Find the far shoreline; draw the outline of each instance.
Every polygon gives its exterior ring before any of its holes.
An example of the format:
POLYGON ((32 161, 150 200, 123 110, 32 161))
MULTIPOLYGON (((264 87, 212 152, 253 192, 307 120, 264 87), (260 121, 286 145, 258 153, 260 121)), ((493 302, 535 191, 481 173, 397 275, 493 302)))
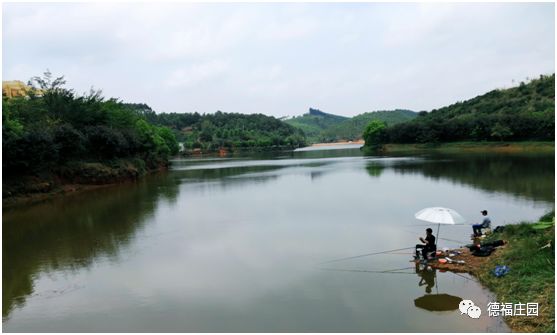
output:
POLYGON ((315 143, 310 145, 310 147, 316 147, 327 146, 340 145, 355 144, 359 144, 364 145, 365 143, 365 141, 361 139, 360 140, 350 141, 341 141, 326 143, 327 142, 319 143, 315 143))

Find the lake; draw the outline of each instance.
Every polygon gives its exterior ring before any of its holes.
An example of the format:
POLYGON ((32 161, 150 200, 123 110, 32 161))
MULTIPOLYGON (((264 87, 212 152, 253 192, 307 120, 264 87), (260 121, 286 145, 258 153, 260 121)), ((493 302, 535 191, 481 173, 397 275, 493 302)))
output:
MULTIPOLYGON (((414 246, 430 225, 436 234, 436 226, 414 219, 414 214, 425 207, 440 206, 456 209, 471 224, 481 220, 480 210, 487 209, 494 226, 536 219, 554 207, 554 155, 530 154, 489 154, 365 156, 357 148, 318 150, 175 160, 170 172, 148 177, 139 182, 100 189, 64 197, 31 206, 3 209, 3 332, 479 332, 504 332, 510 329, 498 318, 488 317, 485 307, 489 301, 498 301, 468 275, 418 269, 410 261, 412 250, 329 262, 336 259, 414 246), (472 319, 456 310, 436 311, 434 306, 421 306, 415 301, 423 296, 443 302, 447 295, 472 300, 484 310, 479 320, 472 319)), ((441 226, 438 247, 457 247, 470 242, 471 225, 441 226)))

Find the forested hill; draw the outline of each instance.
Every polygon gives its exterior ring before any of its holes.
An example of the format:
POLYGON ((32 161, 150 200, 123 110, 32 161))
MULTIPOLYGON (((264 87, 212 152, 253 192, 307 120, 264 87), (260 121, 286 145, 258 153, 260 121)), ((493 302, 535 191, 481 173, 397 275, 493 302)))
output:
POLYGON ((303 130, 310 142, 332 142, 342 140, 352 140, 361 139, 364 130, 367 124, 373 120, 380 120, 390 125, 395 124, 413 119, 417 114, 411 111, 399 109, 391 111, 380 111, 364 113, 351 118, 330 114, 314 109, 310 108, 309 112, 301 116, 285 120, 285 122, 298 128, 303 130))
POLYGON ((370 129, 372 138, 366 138, 366 142, 373 146, 373 141, 381 143, 426 143, 464 141, 515 141, 534 140, 553 141, 555 134, 555 74, 548 76, 543 75, 539 78, 509 89, 497 89, 480 96, 426 113, 421 111, 415 120, 381 129, 375 125, 374 129, 370 129))
POLYGON ((397 109, 396 110, 386 111, 378 111, 365 113, 355 116, 340 123, 332 126, 324 130, 321 134, 322 140, 325 142, 332 142, 342 140, 354 140, 361 139, 365 128, 371 120, 379 120, 384 122, 388 125, 393 125, 414 119, 417 115, 417 113, 409 110, 397 109))
POLYGON ((316 142, 321 141, 321 133, 325 130, 350 118, 331 114, 325 113, 317 109, 310 108, 308 113, 300 116, 285 120, 286 123, 302 130, 305 134, 310 142, 316 142))
POLYGON ((245 114, 217 112, 213 114, 185 113, 156 113, 148 106, 144 104, 135 104, 130 106, 141 112, 150 123, 169 127, 173 129, 179 141, 183 142, 185 150, 200 149, 204 151, 212 151, 224 148, 231 150, 239 149, 285 147, 295 148, 305 146, 305 137, 303 132, 273 117, 260 114, 245 114))

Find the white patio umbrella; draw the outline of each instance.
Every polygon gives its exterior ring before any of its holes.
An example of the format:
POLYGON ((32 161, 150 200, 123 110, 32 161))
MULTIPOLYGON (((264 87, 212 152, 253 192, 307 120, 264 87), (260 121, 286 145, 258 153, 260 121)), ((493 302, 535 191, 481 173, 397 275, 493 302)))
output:
POLYGON ((449 208, 439 207, 430 207, 421 210, 415 214, 415 218, 420 220, 439 224, 438 225, 437 233, 436 237, 439 241, 439 228, 441 224, 445 224, 452 225, 462 223, 466 221, 461 215, 454 210, 449 208))

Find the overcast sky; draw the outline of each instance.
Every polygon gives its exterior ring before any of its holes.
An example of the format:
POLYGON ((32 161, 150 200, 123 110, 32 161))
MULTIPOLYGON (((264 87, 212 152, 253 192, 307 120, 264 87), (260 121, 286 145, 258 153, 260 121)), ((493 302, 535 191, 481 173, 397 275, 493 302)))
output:
POLYGON ((216 111, 266 114, 275 116, 300 115, 312 107, 331 113, 349 116, 371 111, 399 108, 429 110, 473 97, 495 88, 511 87, 521 80, 555 72, 554 3, 544 3, 391 4, 369 3, 189 4, 185 3, 147 4, 52 4, 3 4, 3 80, 26 80, 49 69, 55 75, 65 75, 69 87, 81 93, 92 87, 102 89, 105 97, 116 97, 128 102, 145 102, 158 112, 190 112, 211 113, 216 111))

